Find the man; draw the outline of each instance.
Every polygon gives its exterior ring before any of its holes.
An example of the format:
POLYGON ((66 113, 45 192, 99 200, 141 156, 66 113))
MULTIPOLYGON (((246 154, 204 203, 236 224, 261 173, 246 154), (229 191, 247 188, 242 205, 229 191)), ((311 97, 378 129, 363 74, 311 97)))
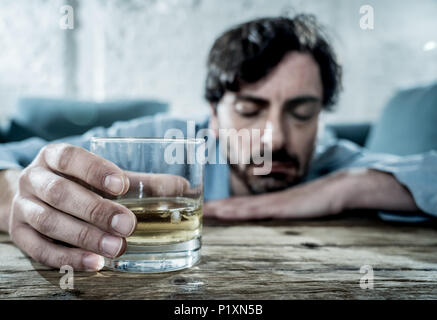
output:
MULTIPOLYGON (((336 103, 341 81, 341 69, 332 49, 312 16, 300 15, 293 18, 268 18, 248 22, 228 31, 217 39, 209 54, 206 94, 211 110, 209 119, 196 124, 196 130, 211 128, 217 136, 222 129, 260 129, 260 139, 249 141, 254 148, 256 144, 267 146, 272 155, 271 172, 265 175, 255 175, 256 166, 254 159, 247 164, 242 163, 227 165, 206 164, 204 215, 227 219, 306 218, 337 214, 346 209, 366 208, 387 211, 381 217, 389 218, 395 215, 400 219, 407 219, 414 213, 413 219, 426 219, 437 215, 437 152, 409 157, 370 154, 350 142, 331 140, 323 142, 317 139, 319 113, 336 103)), ((163 116, 155 116, 117 123, 108 129, 97 128, 81 136, 62 139, 61 143, 49 143, 37 138, 0 146, 0 214, 0 228, 8 231, 15 243, 37 261, 55 267, 68 264, 77 270, 100 270, 103 266, 103 256, 114 257, 122 254, 126 246, 125 238, 135 230, 136 217, 124 207, 102 198, 92 191, 90 186, 117 196, 125 193, 129 187, 129 181, 125 173, 113 164, 88 152, 89 138, 93 136, 163 136, 169 128, 187 128, 184 121, 163 116)))

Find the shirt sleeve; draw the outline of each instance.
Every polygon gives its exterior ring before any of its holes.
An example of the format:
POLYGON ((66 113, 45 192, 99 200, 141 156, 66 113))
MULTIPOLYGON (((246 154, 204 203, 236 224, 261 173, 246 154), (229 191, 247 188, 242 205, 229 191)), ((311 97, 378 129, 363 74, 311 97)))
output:
POLYGON ((403 185, 410 191, 417 205, 424 214, 420 213, 408 216, 403 213, 389 212, 380 212, 380 217, 387 220, 414 222, 421 222, 437 217, 437 151, 430 151, 426 153, 408 156, 399 156, 387 154, 373 153, 347 140, 337 140, 329 145, 318 147, 311 168, 311 178, 315 178, 334 171, 349 168, 368 168, 390 173, 403 185))
POLYGON ((164 114, 160 114, 153 116, 147 116, 128 121, 115 122, 110 128, 98 127, 94 128, 81 135, 68 137, 53 141, 49 141, 39 138, 32 138, 17 142, 0 144, 0 170, 9 169, 19 169, 28 166, 33 160, 44 146, 50 143, 54 143, 63 142, 82 147, 89 150, 91 137, 155 137, 164 136, 166 130, 170 128, 176 128, 185 131, 187 125, 185 120, 172 118, 164 114))

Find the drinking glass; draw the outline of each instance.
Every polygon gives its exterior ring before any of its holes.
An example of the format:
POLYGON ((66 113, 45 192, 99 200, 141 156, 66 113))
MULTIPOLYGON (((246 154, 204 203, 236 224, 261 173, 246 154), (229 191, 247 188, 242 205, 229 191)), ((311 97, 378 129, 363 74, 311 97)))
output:
POLYGON ((202 222, 203 188, 203 173, 204 159, 201 152, 204 147, 204 139, 129 138, 106 138, 92 137, 90 145, 91 152, 112 162, 125 172, 129 179, 129 189, 123 196, 115 197, 99 192, 102 196, 125 206, 133 212, 137 219, 137 226, 132 235, 127 238, 127 248, 124 254, 119 257, 111 259, 105 258, 105 266, 114 270, 130 272, 143 272, 147 273, 172 271, 192 267, 200 258, 202 222))

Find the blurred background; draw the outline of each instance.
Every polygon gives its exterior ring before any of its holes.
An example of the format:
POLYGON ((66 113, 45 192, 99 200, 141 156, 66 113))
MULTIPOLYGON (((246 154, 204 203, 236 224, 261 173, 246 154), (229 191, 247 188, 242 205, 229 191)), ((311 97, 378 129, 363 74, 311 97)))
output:
POLYGON ((437 80, 437 0, 410 1, 388 0, 237 0, 233 1, 197 0, 0 0, 0 122, 4 126, 17 109, 17 99, 25 97, 65 98, 92 101, 103 101, 124 99, 161 101, 168 104, 168 111, 176 115, 192 116, 208 113, 207 105, 203 98, 206 55, 215 38, 230 26, 256 17, 278 15, 292 15, 302 12, 315 14, 327 28, 344 68, 344 89, 336 111, 326 117, 329 122, 376 121, 388 99, 399 89, 429 84, 437 80), (360 8, 363 4, 374 7, 374 29, 362 30, 360 26, 360 8), (74 10, 74 29, 62 29, 59 24, 63 14, 59 9, 64 5, 70 5, 74 10))

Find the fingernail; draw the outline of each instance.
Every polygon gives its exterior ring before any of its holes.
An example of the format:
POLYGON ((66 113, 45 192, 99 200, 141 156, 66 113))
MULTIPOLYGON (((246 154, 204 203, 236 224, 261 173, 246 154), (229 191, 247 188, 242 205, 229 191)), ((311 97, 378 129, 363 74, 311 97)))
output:
POLYGON ((104 183, 104 187, 110 191, 116 194, 120 194, 123 191, 124 187, 124 181, 121 175, 114 174, 116 175, 110 175, 105 178, 104 183))
POLYGON ((82 263, 87 271, 97 271, 101 270, 104 266, 104 258, 101 256, 93 254, 89 254, 84 258, 82 263))
POLYGON ((111 222, 111 226, 115 231, 119 233, 127 236, 131 234, 133 230, 135 223, 134 219, 128 214, 127 214, 121 213, 123 214, 117 214, 113 217, 111 222))
POLYGON ((122 239, 120 238, 107 235, 103 237, 101 244, 102 249, 106 255, 114 257, 118 254, 122 246, 122 239))

